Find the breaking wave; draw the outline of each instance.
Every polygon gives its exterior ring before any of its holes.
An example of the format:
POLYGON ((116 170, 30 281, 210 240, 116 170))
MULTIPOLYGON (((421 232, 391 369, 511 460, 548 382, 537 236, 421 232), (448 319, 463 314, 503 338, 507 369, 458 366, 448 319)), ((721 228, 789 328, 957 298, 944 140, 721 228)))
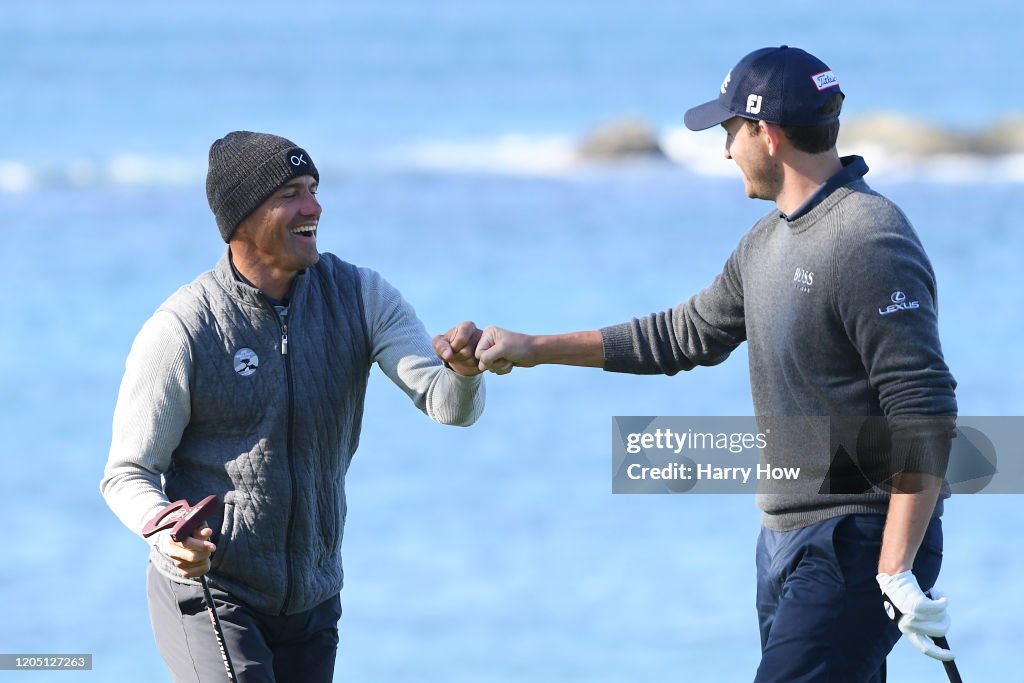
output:
MULTIPOLYGON (((629 150, 598 157, 587 153, 585 135, 529 135, 512 133, 483 139, 461 140, 424 140, 400 146, 368 149, 339 158, 317 158, 320 168, 338 168, 348 173, 421 171, 447 173, 483 173, 542 176, 568 176, 599 169, 642 166, 646 168, 670 167, 709 177, 736 177, 739 171, 722 156, 722 136, 716 131, 695 133, 679 127, 649 133, 658 154, 636 153, 629 150)), ((883 177, 891 181, 947 183, 1024 183, 1024 146, 1011 144, 1005 153, 994 153, 946 136, 921 137, 911 122, 905 122, 905 131, 915 130, 919 135, 901 134, 891 117, 854 122, 840 137, 839 146, 842 154, 860 154, 867 159, 873 177, 883 177), (937 137, 952 141, 947 150, 928 143, 937 137)), ((206 160, 172 156, 148 156, 122 152, 107 159, 73 159, 63 163, 35 164, 19 160, 0 159, 0 192, 19 193, 45 187, 83 188, 99 186, 171 187, 201 184, 205 180, 206 160)))

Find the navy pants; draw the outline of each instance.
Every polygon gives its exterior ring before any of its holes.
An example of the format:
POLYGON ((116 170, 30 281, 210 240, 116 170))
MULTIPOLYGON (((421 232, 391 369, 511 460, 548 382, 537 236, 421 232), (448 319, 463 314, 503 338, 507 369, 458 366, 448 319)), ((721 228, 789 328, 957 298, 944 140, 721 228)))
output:
MULTIPOLYGON (((882 683, 885 679, 885 659, 901 635, 884 611, 879 587, 875 579, 885 517, 877 514, 860 514, 834 518, 794 531, 777 532, 762 528, 757 547, 757 605, 763 654, 755 683, 882 683)), ((923 591, 933 587, 940 570, 942 551, 941 520, 932 518, 912 569, 923 591)))
MULTIPOLYGON (((263 615, 254 611, 211 585, 211 589, 225 635, 226 645, 240 683, 329 683, 333 678, 338 642, 337 625, 341 615, 340 596, 335 596, 308 611, 286 616, 263 615)), ((147 590, 152 624, 157 644, 175 683, 222 683, 227 677, 201 587, 172 581, 158 572, 150 565, 147 578, 147 590)))

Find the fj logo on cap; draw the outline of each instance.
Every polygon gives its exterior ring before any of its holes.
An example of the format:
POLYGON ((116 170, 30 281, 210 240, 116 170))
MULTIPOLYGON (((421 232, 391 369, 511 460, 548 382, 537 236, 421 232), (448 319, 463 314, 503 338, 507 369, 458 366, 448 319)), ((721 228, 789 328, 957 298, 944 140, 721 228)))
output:
POLYGON ((819 91, 840 85, 833 71, 829 70, 811 76, 812 80, 819 91))
POLYGON ((258 356, 251 348, 241 348, 234 355, 234 369, 237 374, 244 377, 254 374, 258 368, 258 356))
POLYGON ((752 114, 756 114, 760 113, 762 104, 762 96, 753 94, 748 96, 747 101, 746 112, 752 114))

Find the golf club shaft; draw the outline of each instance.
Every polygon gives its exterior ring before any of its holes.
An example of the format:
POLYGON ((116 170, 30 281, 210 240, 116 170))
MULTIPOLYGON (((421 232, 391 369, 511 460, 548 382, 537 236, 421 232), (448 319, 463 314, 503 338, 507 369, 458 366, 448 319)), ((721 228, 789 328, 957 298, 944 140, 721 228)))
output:
MULTIPOLYGON (((943 666, 951 683, 963 683, 958 669, 954 661, 943 661, 943 666)), ((950 649, 948 641, 945 637, 938 636, 933 638, 936 645, 944 649, 948 650, 950 649)))
POLYGON ((224 664, 228 679, 230 683, 235 683, 237 679, 233 664, 226 646, 223 630, 215 604, 205 574, 200 577, 202 587, 208 610, 214 629, 216 638, 224 664))

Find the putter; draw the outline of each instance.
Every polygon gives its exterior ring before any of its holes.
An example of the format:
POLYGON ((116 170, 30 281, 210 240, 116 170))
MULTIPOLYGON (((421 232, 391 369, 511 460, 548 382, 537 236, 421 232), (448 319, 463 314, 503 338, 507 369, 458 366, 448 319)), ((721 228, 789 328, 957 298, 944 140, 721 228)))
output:
MULTIPOLYGON (((941 662, 950 683, 963 683, 959 670, 954 660, 941 662)), ((883 595, 883 601, 885 608, 887 614, 894 623, 898 623, 902 613, 892 602, 887 595, 883 595)), ((936 636, 931 638, 937 646, 944 649, 949 650, 950 648, 948 641, 944 636, 936 636)), ((929 590, 924 593, 929 597, 931 597, 929 590)))
MULTIPOLYGON (((177 542, 182 542, 191 536, 193 532, 201 526, 210 515, 219 510, 222 504, 219 498, 215 494, 206 497, 194 506, 189 506, 187 501, 183 499, 170 504, 146 524, 141 533, 145 538, 165 529, 171 529, 170 537, 177 542)), ((205 574, 200 579, 208 612, 215 634, 229 682, 234 683, 237 679, 233 664, 227 649, 222 626, 205 574)))

